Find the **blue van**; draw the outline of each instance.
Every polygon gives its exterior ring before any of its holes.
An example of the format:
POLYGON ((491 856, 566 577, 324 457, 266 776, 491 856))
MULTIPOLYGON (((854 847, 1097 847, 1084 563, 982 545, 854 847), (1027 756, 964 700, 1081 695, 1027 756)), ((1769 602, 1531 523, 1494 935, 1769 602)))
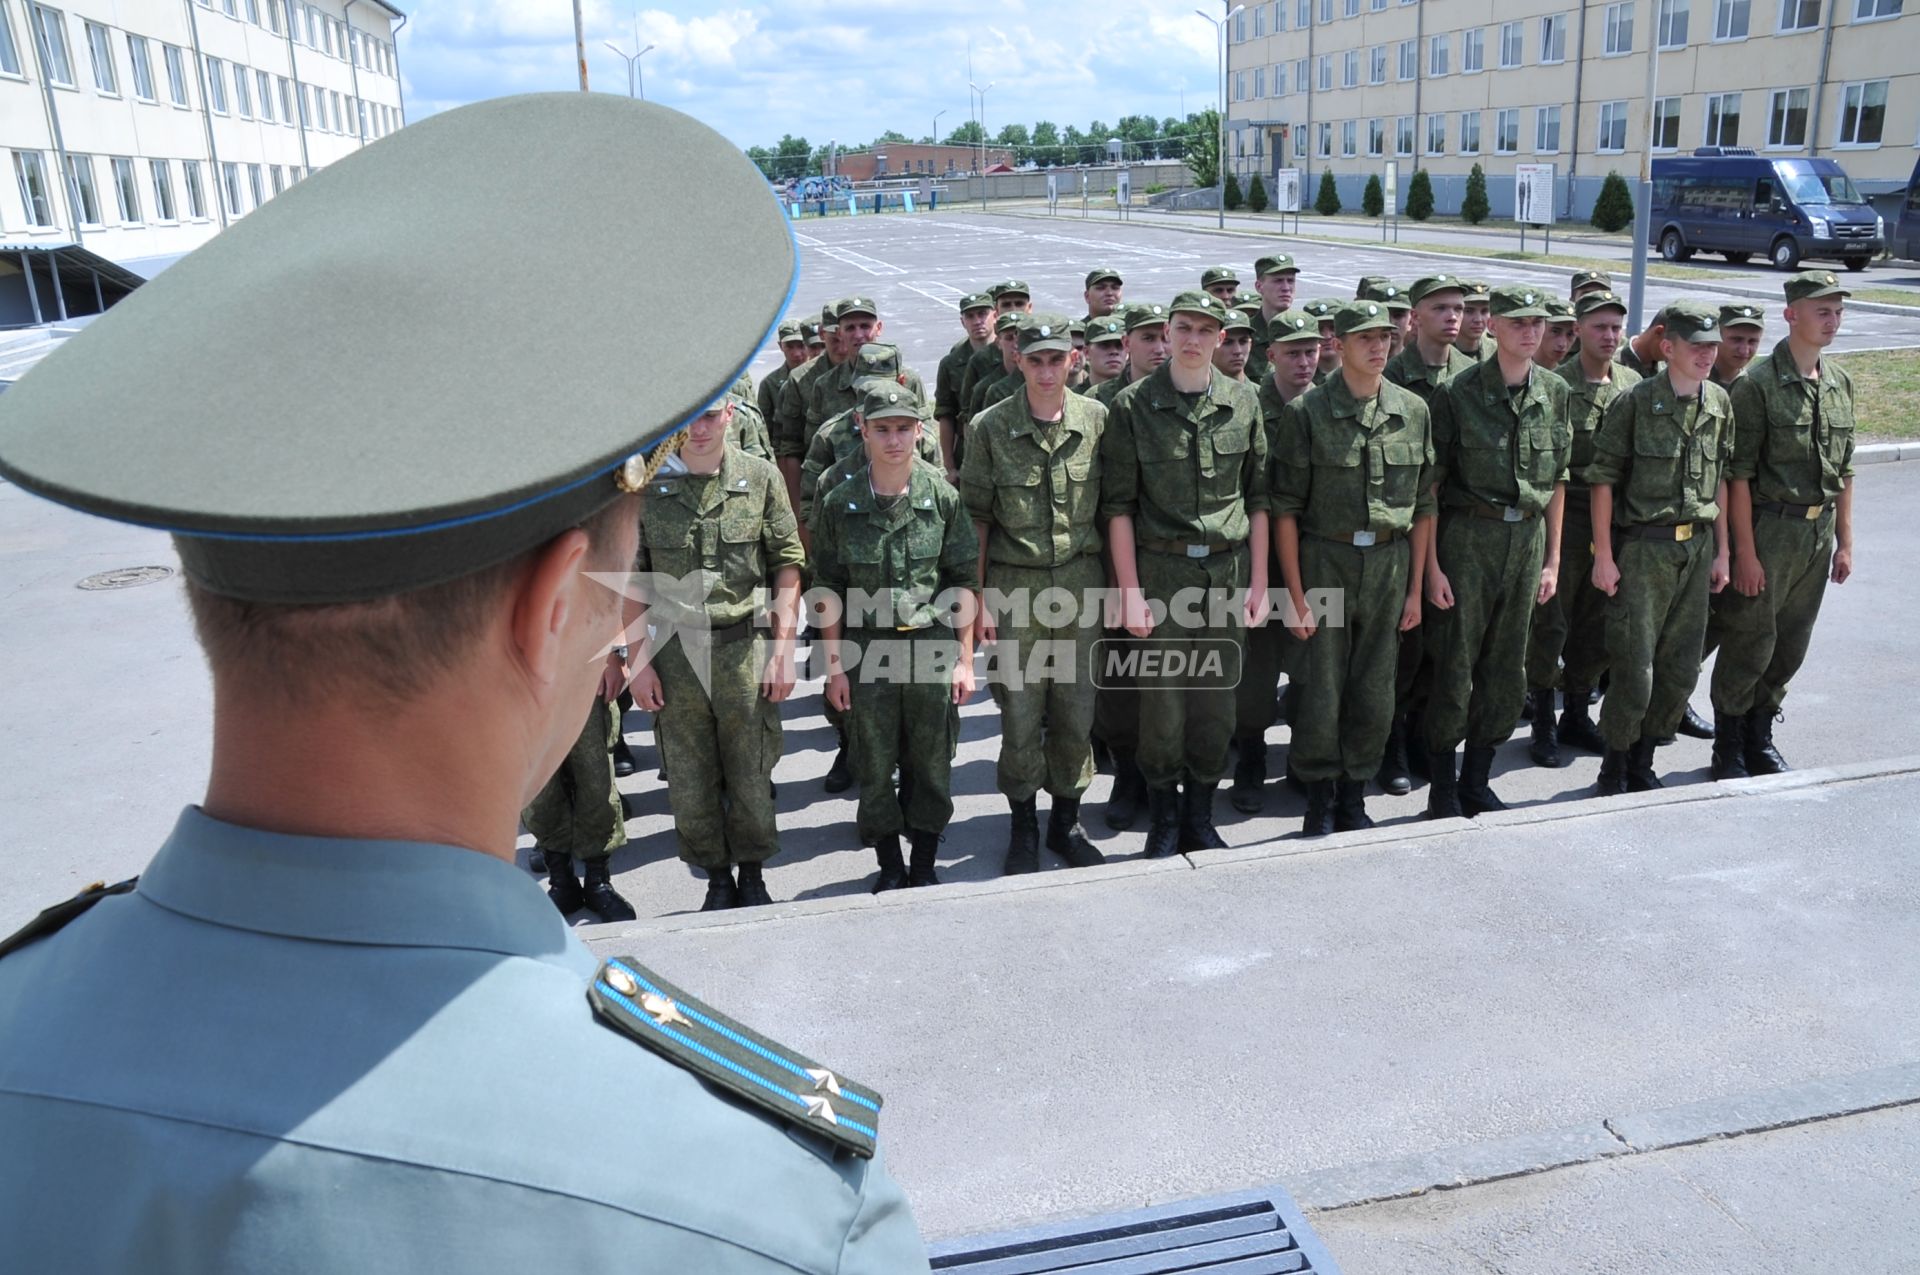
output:
POLYGON ((1840 260, 1851 270, 1863 270, 1885 243, 1885 226, 1837 163, 1823 158, 1764 158, 1747 148, 1702 147, 1688 157, 1652 161, 1653 194, 1649 244, 1670 261, 1685 261, 1697 251, 1721 253, 1731 262, 1743 263, 1758 253, 1782 270, 1796 269, 1804 259, 1840 260))
POLYGON ((1907 260, 1920 260, 1920 163, 1916 163, 1916 167, 1904 193, 1894 236, 1888 246, 1892 256, 1907 260))

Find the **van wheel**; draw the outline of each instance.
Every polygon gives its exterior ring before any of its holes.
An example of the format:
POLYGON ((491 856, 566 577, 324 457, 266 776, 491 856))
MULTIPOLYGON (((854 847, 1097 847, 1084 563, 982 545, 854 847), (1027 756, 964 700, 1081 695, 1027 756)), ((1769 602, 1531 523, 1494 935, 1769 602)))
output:
POLYGON ((1869 263, 1869 258, 1863 257, 1851 257, 1845 259, 1845 264, 1848 270, 1857 272, 1865 270, 1869 263))
POLYGON ((1801 254, 1796 241, 1790 237, 1783 237, 1773 244, 1770 251, 1770 260, 1776 268, 1787 270, 1795 269, 1801 263, 1801 254))
POLYGON ((1743 265, 1750 261, 1752 254, 1748 252, 1726 252, 1724 257, 1730 264, 1743 265))
POLYGON ((1690 259, 1694 252, 1686 246, 1678 229, 1669 229, 1663 235, 1660 242, 1660 247, 1663 258, 1671 262, 1682 262, 1690 259))

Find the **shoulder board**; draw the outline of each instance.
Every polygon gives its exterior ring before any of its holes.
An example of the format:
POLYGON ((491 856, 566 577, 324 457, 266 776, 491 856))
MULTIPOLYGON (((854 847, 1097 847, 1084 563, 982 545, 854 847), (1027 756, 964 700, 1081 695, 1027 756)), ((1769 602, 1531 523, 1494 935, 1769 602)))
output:
POLYGON ((0 959, 31 943, 54 934, 88 911, 103 898, 132 892, 139 880, 137 876, 112 885, 97 882, 70 899, 46 908, 24 927, 0 942, 0 959))
POLYGON ((601 966, 590 988, 589 999, 597 1015, 609 1025, 677 1065, 795 1126, 820 1136, 862 1158, 874 1157, 881 1096, 757 1033, 700 1002, 629 958, 613 958, 601 966))

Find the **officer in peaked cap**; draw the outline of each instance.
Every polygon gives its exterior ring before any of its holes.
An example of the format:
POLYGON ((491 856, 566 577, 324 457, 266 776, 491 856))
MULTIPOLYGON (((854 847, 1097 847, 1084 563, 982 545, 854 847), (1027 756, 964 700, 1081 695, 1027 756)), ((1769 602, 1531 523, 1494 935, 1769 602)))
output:
POLYGON ((214 688, 211 780, 140 877, 52 909, 0 949, 0 1160, 17 1186, 0 1198, 0 1267, 12 1271, 162 1269, 197 1272, 602 1269, 622 1265, 709 1272, 927 1270, 907 1204, 875 1156, 880 1103, 874 1092, 734 1023, 631 960, 597 961, 514 861, 518 810, 561 762, 594 695, 625 680, 616 643, 650 445, 716 401, 774 327, 797 267, 788 229, 761 176, 733 144, 683 114, 611 95, 555 94, 491 100, 435 116, 334 163, 236 224, 66 343, 0 400, 0 474, 72 509, 172 532, 214 688), (526 295, 472 269, 482 253, 507 253, 529 286, 558 288, 533 358, 503 359, 495 335, 523 329, 526 295), (718 259, 746 279, 689 344, 676 338, 718 259), (697 211, 680 188, 644 176, 667 164, 699 174, 697 211), (291 712, 305 723, 298 757, 271 746, 291 712), (127 384, 145 386, 137 418, 122 409, 127 384), (388 322, 356 322, 377 291, 388 322))

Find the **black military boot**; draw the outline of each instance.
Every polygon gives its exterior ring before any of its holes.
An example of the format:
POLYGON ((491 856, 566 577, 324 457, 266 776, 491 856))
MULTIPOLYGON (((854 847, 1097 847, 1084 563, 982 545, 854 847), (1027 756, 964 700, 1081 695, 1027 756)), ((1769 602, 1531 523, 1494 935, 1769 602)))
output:
POLYGON ((700 911, 705 912, 729 910, 739 905, 740 893, 731 868, 708 869, 708 887, 700 911))
POLYGON ((737 906, 746 907, 771 905, 773 901, 764 882, 763 865, 759 861, 739 864, 738 875, 739 898, 737 906))
POLYGON ((1626 790, 1626 773, 1628 761, 1628 751, 1608 749, 1604 751, 1596 788, 1596 795, 1606 797, 1622 795, 1626 790))
POLYGON ((1589 752, 1605 754, 1605 744, 1591 715, 1591 693, 1588 687, 1569 685, 1564 690, 1563 705, 1556 732, 1559 744, 1589 752))
POLYGON ((562 915, 570 915, 585 906, 585 895, 575 874, 573 861, 570 856, 550 851, 546 855, 546 866, 549 878, 549 896, 562 915))
POLYGON ((635 910, 611 885, 609 860, 605 857, 584 862, 584 885, 585 907, 603 922, 627 921, 636 919, 635 910))
POLYGON ((1080 822, 1080 798, 1053 797, 1045 845, 1049 850, 1062 856, 1073 867, 1095 866, 1106 862, 1103 853, 1089 841, 1080 822))
POLYGON ((1231 804, 1235 810, 1245 814, 1259 813, 1264 803, 1264 788, 1267 778, 1267 746, 1263 737, 1240 740, 1239 752, 1229 795, 1231 804))
POLYGON ((1372 828, 1375 822, 1366 814, 1364 802, 1365 781, 1341 779, 1334 783, 1333 827, 1335 831, 1351 831, 1372 828))
POLYGON ((1657 741, 1653 737, 1643 735, 1627 753, 1625 785, 1627 792, 1640 792, 1662 789, 1664 785, 1653 769, 1657 741))
POLYGON ((1112 773, 1113 763, 1113 757, 1105 741, 1095 736, 1091 741, 1093 761, 1096 773, 1112 773))
POLYGON ((1783 716, 1779 710, 1756 707, 1747 714, 1744 753, 1745 764, 1750 775, 1757 776, 1788 772, 1792 769, 1775 747, 1773 740, 1773 722, 1783 716))
POLYGON ((637 760, 623 735, 617 737, 612 749, 614 775, 625 778, 637 772, 638 766, 637 760))
POLYGON ((1150 788, 1146 792, 1150 822, 1146 837, 1145 857, 1151 859, 1165 858, 1179 853, 1181 832, 1180 821, 1180 794, 1176 787, 1150 788))
POLYGON ((1032 873, 1038 870, 1038 837, 1036 799, 1031 796, 1023 800, 1010 800, 1011 814, 1011 827, 1003 874, 1008 875, 1032 873))
POLYGON ((1677 734, 1698 739, 1715 739, 1715 729, 1688 704, 1677 727, 1677 734))
POLYGON ((548 870, 547 863, 547 856, 543 849, 536 843, 529 852, 528 865, 529 871, 536 876, 546 874, 548 870))
POLYGON ((1407 722, 1403 715, 1396 714, 1391 721, 1382 762, 1375 781, 1382 791, 1390 795, 1407 795, 1411 790, 1411 779, 1408 767, 1407 722))
POLYGON ((1329 835, 1335 830, 1333 809, 1336 796, 1335 783, 1332 779, 1306 782, 1307 806, 1302 825, 1302 836, 1315 837, 1329 835))
POLYGON ((1412 778, 1430 780, 1431 754, 1425 747, 1417 746, 1417 741, 1424 740, 1424 727, 1423 714, 1410 712, 1405 715, 1405 735, 1408 742, 1407 754, 1408 772, 1412 778))
POLYGON ((1714 720, 1715 730, 1709 776, 1716 781, 1749 777, 1750 773, 1745 760, 1746 738, 1746 715, 1726 713, 1716 710, 1714 720))
POLYGON ((1493 811, 1505 810, 1508 806, 1490 789, 1489 778, 1495 750, 1490 746, 1469 746, 1464 749, 1457 790, 1459 804, 1464 814, 1470 817, 1493 811))
POLYGON ((1181 801, 1181 828, 1178 843, 1180 853, 1226 848, 1227 844, 1219 835, 1213 824, 1213 804, 1218 782, 1201 783, 1188 776, 1183 786, 1181 801))
POLYGON ((839 744, 837 752, 823 781, 823 790, 830 794, 837 794, 848 790, 853 785, 853 780, 844 728, 836 728, 839 744))
POLYGON ((911 857, 908 885, 916 887, 936 885, 940 883, 935 869, 940 838, 940 833, 910 829, 911 857))
POLYGON ((1559 747, 1556 717, 1553 710, 1554 692, 1550 689, 1529 691, 1528 699, 1533 706, 1529 754, 1534 764, 1546 768, 1559 768, 1566 764, 1559 747))
POLYGON ((908 874, 902 851, 898 834, 885 834, 878 839, 875 848, 879 869, 879 874, 872 888, 873 894, 908 886, 908 874))
POLYGON ((1430 751, 1425 754, 1429 775, 1429 793, 1426 815, 1429 820, 1464 816, 1456 782, 1455 755, 1451 749, 1444 752, 1430 751))
POLYGON ((1115 748, 1113 752, 1113 779, 1109 797, 1105 805, 1104 820, 1109 828, 1116 830, 1130 829, 1136 823, 1141 796, 1146 793, 1145 781, 1138 768, 1134 753, 1115 748))

